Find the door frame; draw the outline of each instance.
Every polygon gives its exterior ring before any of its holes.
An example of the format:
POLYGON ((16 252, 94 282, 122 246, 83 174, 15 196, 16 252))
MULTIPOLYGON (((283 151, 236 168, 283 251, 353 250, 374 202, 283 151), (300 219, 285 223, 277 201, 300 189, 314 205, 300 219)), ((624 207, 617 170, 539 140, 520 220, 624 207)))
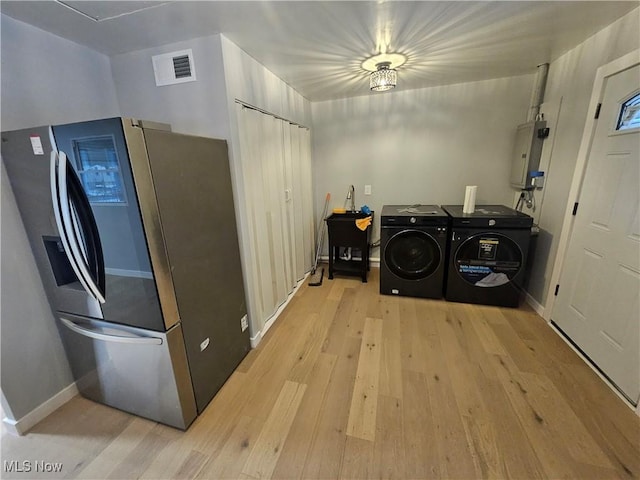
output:
MULTIPOLYGON (((595 114, 599 103, 602 98, 605 80, 609 77, 640 63, 640 48, 597 68, 585 124, 579 149, 560 234, 558 248, 554 262, 545 305, 543 318, 550 323, 552 312, 556 297, 552 292, 552 286, 559 284, 562 270, 573 230, 575 218, 573 214, 574 203, 579 201, 582 185, 586 171, 589 156, 596 126, 595 114)), ((572 346, 583 359, 612 389, 625 403, 635 410, 636 414, 640 416, 640 402, 636 408, 623 397, 597 369, 593 367, 579 351, 572 346)))

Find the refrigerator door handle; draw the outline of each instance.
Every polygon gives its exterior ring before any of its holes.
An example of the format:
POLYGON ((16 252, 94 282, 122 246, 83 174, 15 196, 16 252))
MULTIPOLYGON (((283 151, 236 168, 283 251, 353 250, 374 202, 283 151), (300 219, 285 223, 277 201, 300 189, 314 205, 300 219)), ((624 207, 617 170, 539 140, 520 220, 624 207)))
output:
POLYGON ((67 231, 62 220, 61 201, 62 197, 60 192, 59 177, 58 173, 59 169, 58 154, 57 150, 52 150, 50 158, 50 183, 54 215, 56 223, 65 252, 75 274, 79 281, 87 292, 91 292, 89 288, 78 264, 77 259, 73 256, 67 231))
MULTIPOLYGON (((51 158, 51 182, 55 216, 64 246, 73 268, 80 282, 87 292, 101 303, 105 303, 104 291, 93 278, 87 264, 87 254, 80 242, 82 238, 77 218, 78 214, 76 207, 71 202, 68 186, 69 179, 67 174, 70 167, 65 153, 52 151, 51 158)), ((102 263, 102 252, 99 246, 99 241, 92 237, 92 240, 99 250, 96 254, 99 258, 98 262, 102 263)), ((96 269, 98 275, 104 276, 104 265, 99 265, 96 269)), ((85 232, 85 234, 93 234, 93 232, 85 232)), ((104 285, 104 280, 100 283, 104 285)))
POLYGON ((96 222, 87 196, 80 180, 64 153, 60 152, 65 156, 66 165, 65 176, 67 180, 69 205, 71 210, 71 218, 73 226, 73 231, 80 247, 84 262, 88 270, 87 281, 92 290, 100 294, 97 299, 104 304, 105 294, 105 271, 103 254, 96 222))
POLYGON ((102 341, 132 344, 143 345, 162 345, 163 341, 162 338, 141 336, 126 336, 101 333, 85 328, 81 327, 72 321, 61 316, 60 319, 64 326, 73 331, 81 335, 102 341))
POLYGON ((58 156, 58 182, 60 205, 62 216, 62 221, 68 236, 70 250, 76 261, 79 269, 84 280, 83 285, 88 292, 101 303, 105 303, 104 294, 94 280, 87 264, 83 247, 81 244, 82 238, 80 232, 80 228, 77 222, 77 211, 71 201, 69 185, 73 179, 68 177, 68 169, 71 168, 68 164, 68 160, 66 155, 63 151, 59 151, 58 156))

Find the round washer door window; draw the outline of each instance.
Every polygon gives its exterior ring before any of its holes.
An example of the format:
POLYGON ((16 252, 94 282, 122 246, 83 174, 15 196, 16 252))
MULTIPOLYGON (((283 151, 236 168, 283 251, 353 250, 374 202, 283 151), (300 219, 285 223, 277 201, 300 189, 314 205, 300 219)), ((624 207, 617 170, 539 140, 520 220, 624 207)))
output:
POLYGON ((457 273, 467 282, 477 287, 483 287, 487 288, 496 287, 509 283, 521 270, 523 257, 520 247, 511 239, 501 234, 493 232, 488 232, 474 235, 465 240, 457 249, 454 260, 457 273))
POLYGON ((384 261, 389 270, 402 279, 411 280, 419 280, 427 278, 435 272, 440 264, 442 259, 442 255, 440 247, 434 238, 425 232, 413 230, 406 230, 393 235, 387 243, 384 252, 384 261))

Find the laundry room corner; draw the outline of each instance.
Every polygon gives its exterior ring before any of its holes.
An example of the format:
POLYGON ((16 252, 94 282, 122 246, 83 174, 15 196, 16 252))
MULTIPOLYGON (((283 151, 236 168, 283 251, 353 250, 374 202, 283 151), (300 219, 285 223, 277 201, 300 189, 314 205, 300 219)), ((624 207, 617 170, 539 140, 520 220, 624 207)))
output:
MULTIPOLYGON (((425 205, 458 204, 463 202, 466 185, 478 185, 477 203, 512 205, 513 192, 509 186, 508 170, 513 144, 513 131, 516 125, 525 122, 534 74, 493 80, 386 93, 378 96, 361 96, 336 100, 312 102, 314 171, 316 208, 318 214, 327 191, 332 195, 332 208, 343 206, 347 185, 354 184, 356 209, 364 205, 380 213, 384 204, 410 205, 416 203, 425 205)), ((373 244, 380 240, 379 216, 374 222, 372 236, 373 244)), ((379 249, 373 249, 371 258, 374 263, 380 259, 379 249)))

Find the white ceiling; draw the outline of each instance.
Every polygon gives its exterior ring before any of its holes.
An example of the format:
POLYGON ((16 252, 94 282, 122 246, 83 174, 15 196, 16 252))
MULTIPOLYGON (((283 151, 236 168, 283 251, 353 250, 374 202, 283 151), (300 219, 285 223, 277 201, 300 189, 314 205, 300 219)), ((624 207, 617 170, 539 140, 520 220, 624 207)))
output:
POLYGON ((9 16, 108 55, 112 55, 218 33, 224 35, 311 101, 369 94, 367 72, 361 68, 362 60, 381 52, 397 52, 406 55, 407 63, 398 69, 398 89, 409 89, 534 73, 538 64, 552 61, 601 29, 640 5, 639 1, 482 1, 313 1, 309 2, 287 1, 14 1, 1 0, 0 11, 9 16))

